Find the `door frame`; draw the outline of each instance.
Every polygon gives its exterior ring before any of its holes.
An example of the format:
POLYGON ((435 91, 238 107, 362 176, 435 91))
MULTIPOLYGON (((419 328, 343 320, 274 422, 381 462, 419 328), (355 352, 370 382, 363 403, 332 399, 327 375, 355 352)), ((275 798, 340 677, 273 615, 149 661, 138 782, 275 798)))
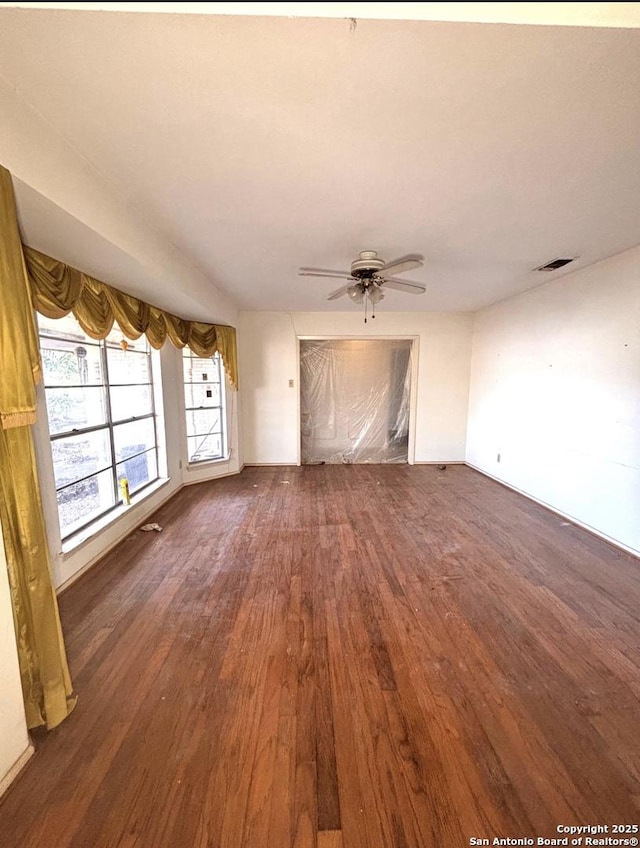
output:
POLYGON ((408 334, 367 335, 345 334, 317 334, 315 335, 297 335, 297 343, 296 347, 298 388, 297 397, 297 427, 298 431, 297 446, 297 465, 301 467, 301 342, 306 341, 351 340, 365 341, 388 340, 407 340, 411 341, 410 356, 409 425, 407 463, 412 466, 415 462, 416 422, 419 351, 420 336, 408 334))

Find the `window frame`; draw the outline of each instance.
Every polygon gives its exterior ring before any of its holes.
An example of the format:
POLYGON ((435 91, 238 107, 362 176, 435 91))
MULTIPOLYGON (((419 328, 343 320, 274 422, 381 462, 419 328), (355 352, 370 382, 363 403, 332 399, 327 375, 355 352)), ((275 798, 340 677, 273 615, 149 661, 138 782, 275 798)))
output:
MULTIPOLYGON (((226 417, 227 412, 226 395, 226 377, 223 367, 222 359, 218 351, 209 357, 200 357, 187 347, 181 350, 181 363, 182 373, 184 410, 183 421, 185 434, 184 439, 187 467, 196 467, 208 463, 214 463, 228 460, 228 423, 226 417), (187 419, 189 412, 216 410, 219 414, 220 428, 219 433, 220 437, 221 451, 219 456, 202 458, 194 460, 190 458, 189 439, 204 439, 212 434, 211 429, 208 433, 196 434, 189 434, 187 419), (188 404, 187 395, 187 387, 192 386, 199 386, 205 384, 211 384, 219 386, 219 404, 192 406, 188 404), (199 381, 187 380, 184 363, 189 360, 211 361, 215 369, 216 379, 210 379, 206 381, 199 381)), ((217 431, 212 435, 218 435, 217 431)))
MULTIPOLYGON (((54 443, 95 432, 106 432, 108 442, 110 463, 84 476, 59 486, 55 484, 55 499, 62 543, 67 542, 124 505, 120 483, 119 466, 132 459, 147 454, 153 454, 155 463, 155 474, 130 495, 131 501, 160 479, 160 462, 157 414, 152 350, 145 336, 143 350, 125 350, 128 355, 146 357, 148 379, 144 382, 110 382, 108 349, 115 349, 118 344, 106 338, 98 340, 87 337, 82 340, 69 338, 70 334, 38 324, 38 333, 41 349, 46 341, 69 343, 77 342, 80 346, 95 346, 99 355, 101 383, 47 383, 43 374, 43 386, 46 404, 49 390, 96 388, 101 390, 104 419, 103 423, 51 433, 48 408, 47 409, 49 445, 53 448, 54 443), (113 504, 95 513, 84 523, 74 522, 71 532, 65 532, 60 516, 58 496, 62 491, 110 470, 113 489, 113 504), (117 459, 115 430, 122 425, 151 419, 153 427, 153 446, 120 460, 117 459), (111 389, 123 387, 148 387, 151 412, 114 420, 112 406, 111 389)), ((55 459, 52 452, 52 460, 55 480, 55 459)))

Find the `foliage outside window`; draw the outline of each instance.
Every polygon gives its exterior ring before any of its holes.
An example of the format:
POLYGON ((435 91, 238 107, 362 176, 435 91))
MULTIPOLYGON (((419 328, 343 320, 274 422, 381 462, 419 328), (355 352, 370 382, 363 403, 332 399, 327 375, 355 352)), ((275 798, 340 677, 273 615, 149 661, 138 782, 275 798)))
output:
POLYGON ((63 540, 123 503, 121 480, 127 479, 129 493, 133 495, 158 478, 158 452, 150 350, 145 337, 123 343, 123 337, 117 326, 104 341, 89 338, 72 315, 55 320, 38 315, 44 380, 60 527, 63 540))
POLYGON ((185 399, 187 444, 187 454, 189 463, 208 461, 224 458, 226 452, 224 420, 224 386, 220 357, 217 353, 209 358, 200 358, 187 348, 183 348, 183 364, 185 399))

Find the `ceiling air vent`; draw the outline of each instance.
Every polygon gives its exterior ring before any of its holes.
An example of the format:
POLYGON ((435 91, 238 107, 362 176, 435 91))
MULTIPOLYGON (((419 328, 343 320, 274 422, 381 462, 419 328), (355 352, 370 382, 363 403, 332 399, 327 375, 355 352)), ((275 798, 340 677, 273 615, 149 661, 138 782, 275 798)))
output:
POLYGON ((561 268, 575 260, 572 258, 558 258, 544 265, 537 268, 536 271, 543 271, 547 272, 554 271, 561 268))

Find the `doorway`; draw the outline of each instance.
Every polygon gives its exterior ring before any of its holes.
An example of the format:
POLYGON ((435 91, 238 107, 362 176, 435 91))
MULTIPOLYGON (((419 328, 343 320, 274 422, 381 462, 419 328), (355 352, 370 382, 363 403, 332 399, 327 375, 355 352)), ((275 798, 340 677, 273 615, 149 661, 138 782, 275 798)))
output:
POLYGON ((315 339, 300 341, 300 402, 301 464, 388 463, 408 463, 412 341, 408 339, 315 339))

